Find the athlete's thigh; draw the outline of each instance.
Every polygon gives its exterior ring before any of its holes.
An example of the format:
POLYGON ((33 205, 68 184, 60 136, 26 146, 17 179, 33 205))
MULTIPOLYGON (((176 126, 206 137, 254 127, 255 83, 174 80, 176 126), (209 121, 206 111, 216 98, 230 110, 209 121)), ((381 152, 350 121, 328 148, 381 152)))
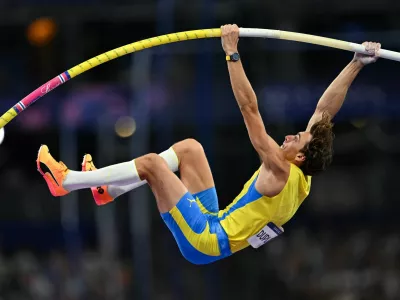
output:
POLYGON ((187 139, 173 145, 173 148, 177 155, 179 160, 179 168, 181 181, 188 189, 190 193, 195 194, 214 187, 215 185, 211 170, 203 148, 200 143, 192 139, 187 139))
POLYGON ((160 156, 153 154, 155 155, 146 155, 135 160, 135 164, 139 174, 142 179, 146 179, 156 199, 158 208, 161 213, 169 212, 189 190, 186 187, 182 182, 168 167, 165 161, 160 156))
POLYGON ((181 252, 186 259, 195 264, 206 264, 223 258, 231 254, 228 237, 222 227, 217 216, 208 215, 203 213, 193 195, 187 192, 180 200, 169 212, 161 214, 163 219, 175 238, 181 252))

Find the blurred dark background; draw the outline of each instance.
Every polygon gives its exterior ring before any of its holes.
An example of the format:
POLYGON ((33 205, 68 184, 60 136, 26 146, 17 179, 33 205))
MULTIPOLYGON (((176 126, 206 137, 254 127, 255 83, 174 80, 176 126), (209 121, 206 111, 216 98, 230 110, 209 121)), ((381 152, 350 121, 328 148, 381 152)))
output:
MULTIPOLYGON (((7 126, 5 140, 0 147, 1 208, 0 213, 0 300, 161 299, 298 299, 355 300, 400 299, 400 239, 399 200, 400 106, 398 98, 398 62, 381 60, 363 70, 352 86, 344 106, 336 118, 335 158, 330 170, 314 178, 311 195, 288 224, 282 237, 257 250, 249 248, 213 265, 194 266, 182 258, 172 236, 160 218, 147 185, 103 207, 96 206, 88 189, 58 199, 51 196, 35 165, 37 150, 42 143, 48 144, 53 154, 78 171, 84 153, 92 153, 98 167, 128 160, 149 152, 160 152, 181 139, 193 137, 203 144, 213 171, 221 208, 230 203, 259 165, 231 90, 224 56, 219 38, 179 43, 158 47, 120 58, 89 71, 47 95, 7 126)), ((162 34, 204 28, 214 28, 226 23, 236 23, 241 27, 278 29, 318 35, 354 42, 380 41, 385 49, 400 51, 400 2, 394 0, 370 1, 293 1, 226 0, 222 1, 135 0, 69 0, 0 0, 0 108, 3 113, 33 90, 58 74, 96 55, 132 42, 162 34)), ((267 130, 280 143, 286 135, 304 129, 323 91, 352 58, 352 53, 323 47, 284 41, 241 38, 239 48, 246 72, 257 94, 267 130)))

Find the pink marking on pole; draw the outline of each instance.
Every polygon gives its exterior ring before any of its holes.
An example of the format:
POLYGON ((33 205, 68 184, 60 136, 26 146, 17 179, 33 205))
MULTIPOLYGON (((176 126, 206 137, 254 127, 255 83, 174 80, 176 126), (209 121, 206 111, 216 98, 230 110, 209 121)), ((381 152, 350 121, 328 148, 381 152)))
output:
MULTIPOLYGON (((43 85, 32 92, 20 101, 25 105, 25 109, 29 106, 48 93, 64 83, 65 82, 62 82, 59 76, 56 76, 56 77, 52 79, 43 85)), ((67 79, 64 81, 66 82, 69 80, 67 79)), ((64 76, 63 79, 65 79, 64 76)))

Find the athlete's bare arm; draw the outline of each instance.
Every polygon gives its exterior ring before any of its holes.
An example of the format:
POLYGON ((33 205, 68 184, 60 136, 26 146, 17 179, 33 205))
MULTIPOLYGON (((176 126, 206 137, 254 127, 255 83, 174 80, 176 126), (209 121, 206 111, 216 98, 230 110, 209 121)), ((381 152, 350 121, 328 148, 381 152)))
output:
MULTIPOLYGON (((282 175, 283 178, 289 172, 290 166, 285 159, 279 146, 266 132, 258 107, 257 98, 253 89, 246 75, 240 60, 235 62, 228 61, 228 67, 232 88, 236 99, 243 116, 251 142, 253 146, 260 156, 265 167, 270 170, 276 175, 282 175)), ((221 27, 222 31, 222 42, 224 50, 227 55, 231 55, 237 52, 237 46, 239 34, 239 28, 235 25, 227 25, 221 27)))
POLYGON ((371 54, 372 55, 355 54, 353 59, 342 71, 323 94, 318 103, 315 111, 308 124, 306 131, 310 131, 312 125, 320 120, 324 111, 328 112, 332 119, 340 109, 344 101, 349 88, 356 77, 365 65, 375 62, 378 59, 377 54, 381 46, 379 43, 366 42, 362 43, 371 54))

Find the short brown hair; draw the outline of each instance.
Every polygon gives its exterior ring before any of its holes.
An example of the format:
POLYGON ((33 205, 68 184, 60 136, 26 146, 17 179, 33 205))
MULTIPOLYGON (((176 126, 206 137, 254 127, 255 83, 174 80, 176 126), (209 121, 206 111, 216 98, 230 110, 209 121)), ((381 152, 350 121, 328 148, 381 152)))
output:
POLYGON ((333 143, 334 137, 333 130, 333 124, 331 121, 331 117, 328 112, 324 112, 321 120, 315 123, 311 128, 310 132, 312 136, 311 140, 301 151, 305 156, 305 160, 300 167, 305 175, 313 176, 318 173, 323 171, 330 165, 332 161, 333 151, 333 143))

